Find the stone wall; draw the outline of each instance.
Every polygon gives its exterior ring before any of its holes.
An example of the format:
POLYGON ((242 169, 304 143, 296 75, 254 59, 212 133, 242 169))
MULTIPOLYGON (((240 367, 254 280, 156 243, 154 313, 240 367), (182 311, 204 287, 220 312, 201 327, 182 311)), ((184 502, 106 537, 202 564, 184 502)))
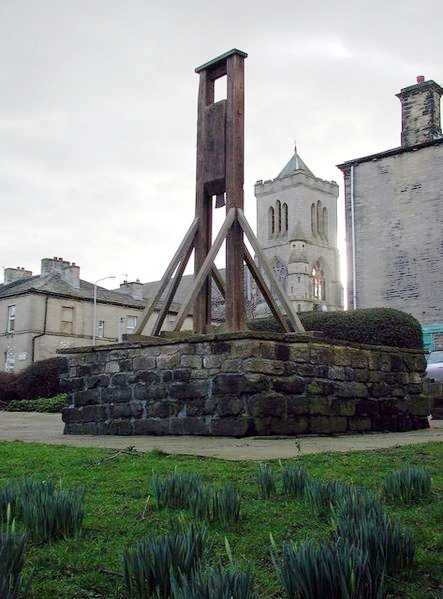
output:
POLYGON ((422 375, 425 369, 424 352, 371 346, 328 344, 307 335, 246 332, 247 333, 193 336, 186 339, 155 339, 110 347, 99 347, 65 351, 70 367, 64 383, 70 397, 69 404, 64 410, 65 433, 78 434, 158 435, 179 435, 186 434, 226 436, 324 434, 363 431, 402 431, 428 427, 429 402, 423 391, 422 375))

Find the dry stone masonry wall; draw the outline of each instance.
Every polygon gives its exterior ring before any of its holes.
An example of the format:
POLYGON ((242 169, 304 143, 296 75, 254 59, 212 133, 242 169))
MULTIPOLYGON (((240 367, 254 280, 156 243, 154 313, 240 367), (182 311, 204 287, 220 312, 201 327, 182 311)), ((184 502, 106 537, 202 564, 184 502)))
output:
POLYGON ((191 337, 185 340, 159 339, 116 346, 73 350, 67 356, 70 367, 64 383, 70 402, 64 410, 65 434, 160 435, 203 435, 226 436, 329 434, 362 431, 403 431, 428 427, 429 400, 423 392, 422 374, 425 368, 424 352, 368 346, 329 344, 307 336, 246 332, 246 333, 191 337))

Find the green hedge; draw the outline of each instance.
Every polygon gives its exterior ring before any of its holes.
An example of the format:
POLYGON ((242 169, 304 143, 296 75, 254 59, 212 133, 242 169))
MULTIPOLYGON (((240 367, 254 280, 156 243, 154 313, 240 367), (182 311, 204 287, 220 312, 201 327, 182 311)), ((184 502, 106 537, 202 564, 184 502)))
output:
MULTIPOLYGON (((349 341, 359 343, 389 346, 411 349, 423 349, 422 331, 419 322, 409 314, 398 310, 386 308, 373 308, 339 312, 303 312, 299 316, 306 330, 322 332, 325 339, 332 339, 349 341)), ((248 323, 248 327, 252 330, 283 331, 276 319, 271 318, 253 320, 248 323)))
POLYGON ((66 406, 67 400, 67 394, 59 394, 50 398, 40 398, 29 400, 14 400, 10 401, 6 408, 7 411, 18 412, 39 412, 54 413, 61 412, 62 408, 66 406))

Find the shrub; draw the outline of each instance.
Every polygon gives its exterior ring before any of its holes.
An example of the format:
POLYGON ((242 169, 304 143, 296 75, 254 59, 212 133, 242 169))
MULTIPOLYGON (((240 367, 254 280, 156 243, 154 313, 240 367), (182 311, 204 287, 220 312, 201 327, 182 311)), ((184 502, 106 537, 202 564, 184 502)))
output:
POLYGON ((56 413, 61 412, 66 405, 67 401, 67 394, 59 394, 51 398, 40 398, 28 400, 14 400, 9 403, 7 407, 7 411, 19 412, 24 411, 29 412, 33 412, 56 413))
POLYGON ((198 571, 189 578, 182 576, 172 581, 172 599, 221 599, 225 598, 246 599, 256 599, 257 596, 254 589, 254 576, 251 566, 244 572, 240 570, 235 566, 231 564, 226 569, 221 564, 212 567, 205 573, 198 571))
POLYGON ((393 471, 386 476, 383 482, 382 491, 385 498, 392 501, 411 502, 427 497, 431 494, 432 482, 430 473, 425 469, 421 467, 407 466, 393 471))
POLYGON ((17 379, 16 375, 12 373, 0 372, 0 408, 7 406, 7 404, 17 398, 16 379, 17 379))
POLYGON ((27 592, 29 585, 29 580, 27 585, 21 575, 24 563, 26 544, 26 535, 16 532, 15 527, 15 523, 11 516, 11 511, 8 507, 6 522, 0 526, 0 597, 3 599, 14 599, 27 596, 27 592))
POLYGON ((373 580, 368 565, 368 557, 366 552, 360 548, 341 540, 335 542, 317 544, 311 541, 307 541, 299 546, 291 542, 285 542, 282 547, 281 556, 277 556, 275 542, 271 550, 272 560, 286 593, 288 599, 355 599, 366 599, 370 597, 374 599, 383 596, 379 579, 373 580))
MULTIPOLYGON (((307 331, 321 331, 326 339, 341 340, 359 343, 379 345, 412 349, 423 349, 422 331, 419 322, 411 315, 398 310, 385 308, 372 308, 346 311, 342 312, 307 312, 300 314, 300 318, 307 331)), ((251 330, 283 331, 280 326, 274 318, 252 320, 247 324, 251 330)))
POLYGON ((384 510, 367 512, 363 506, 357 518, 355 512, 350 516, 346 509, 339 510, 337 514, 336 525, 337 536, 367 551, 369 568, 374 579, 379 575, 393 575, 412 563, 415 551, 415 547, 409 531, 403 529, 387 515, 384 510))
POLYGON ((57 487, 53 481, 37 481, 31 478, 27 478, 20 481, 11 481, 1 490, 0 499, 4 503, 8 498, 13 514, 22 522, 32 539, 39 542, 45 542, 74 536, 81 530, 84 514, 84 489, 64 489, 57 487))
POLYGON ((302 466, 291 464, 289 465, 282 466, 281 474, 283 490, 284 494, 294 498, 303 496, 308 482, 309 476, 305 468, 302 466))
POLYGON ((304 495, 305 499, 316 509, 319 515, 323 517, 328 515, 333 510, 335 505, 343 501, 344 499, 350 492, 351 487, 335 480, 329 481, 321 481, 310 477, 305 484, 304 495))
POLYGON ((259 465, 259 469, 256 476, 257 481, 259 489, 259 496, 264 499, 268 499, 276 493, 276 478, 275 473, 273 469, 269 464, 264 463, 259 465))
POLYGON ((175 472, 163 479, 154 474, 150 480, 151 492, 156 501, 158 508, 170 507, 173 508, 188 508, 190 504, 191 498, 196 491, 202 486, 202 481, 198 475, 187 473, 179 473, 175 472))
POLYGON ((135 599, 147 599, 151 597, 170 598, 172 580, 182 577, 188 578, 196 569, 201 561, 207 540, 207 530, 192 524, 185 529, 180 528, 174 532, 152 539, 146 539, 129 548, 125 549, 123 556, 123 572, 124 586, 129 597, 135 599))
POLYGON ((63 391, 60 381, 61 374, 67 370, 67 360, 62 357, 55 357, 49 359, 36 362, 32 364, 22 372, 17 375, 16 385, 17 389, 17 397, 21 399, 49 398, 59 394, 63 391))

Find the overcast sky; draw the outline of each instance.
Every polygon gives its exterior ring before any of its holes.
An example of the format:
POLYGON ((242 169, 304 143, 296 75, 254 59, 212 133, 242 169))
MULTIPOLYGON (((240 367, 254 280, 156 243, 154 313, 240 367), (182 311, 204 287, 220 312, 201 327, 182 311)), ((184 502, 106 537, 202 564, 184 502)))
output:
MULTIPOLYGON (((254 181, 275 178, 292 155, 295 138, 299 154, 316 176, 343 184, 342 173, 334 166, 344 161, 400 146, 400 102, 394 95, 422 75, 443 85, 443 2, 436 0, 230 0, 215 3, 208 0, 0 0, 0 267, 22 266, 39 274, 41 258, 57 256, 80 265, 82 278, 92 282, 115 273, 117 281, 103 281, 103 286, 114 287, 123 279, 149 281, 160 278, 194 217, 196 132, 198 76, 194 68, 235 47, 249 54, 245 62, 245 212, 252 226, 256 228, 254 181)), ((342 212, 343 195, 341 190, 338 206, 342 212)), ((343 245, 343 226, 338 230, 343 245)))

